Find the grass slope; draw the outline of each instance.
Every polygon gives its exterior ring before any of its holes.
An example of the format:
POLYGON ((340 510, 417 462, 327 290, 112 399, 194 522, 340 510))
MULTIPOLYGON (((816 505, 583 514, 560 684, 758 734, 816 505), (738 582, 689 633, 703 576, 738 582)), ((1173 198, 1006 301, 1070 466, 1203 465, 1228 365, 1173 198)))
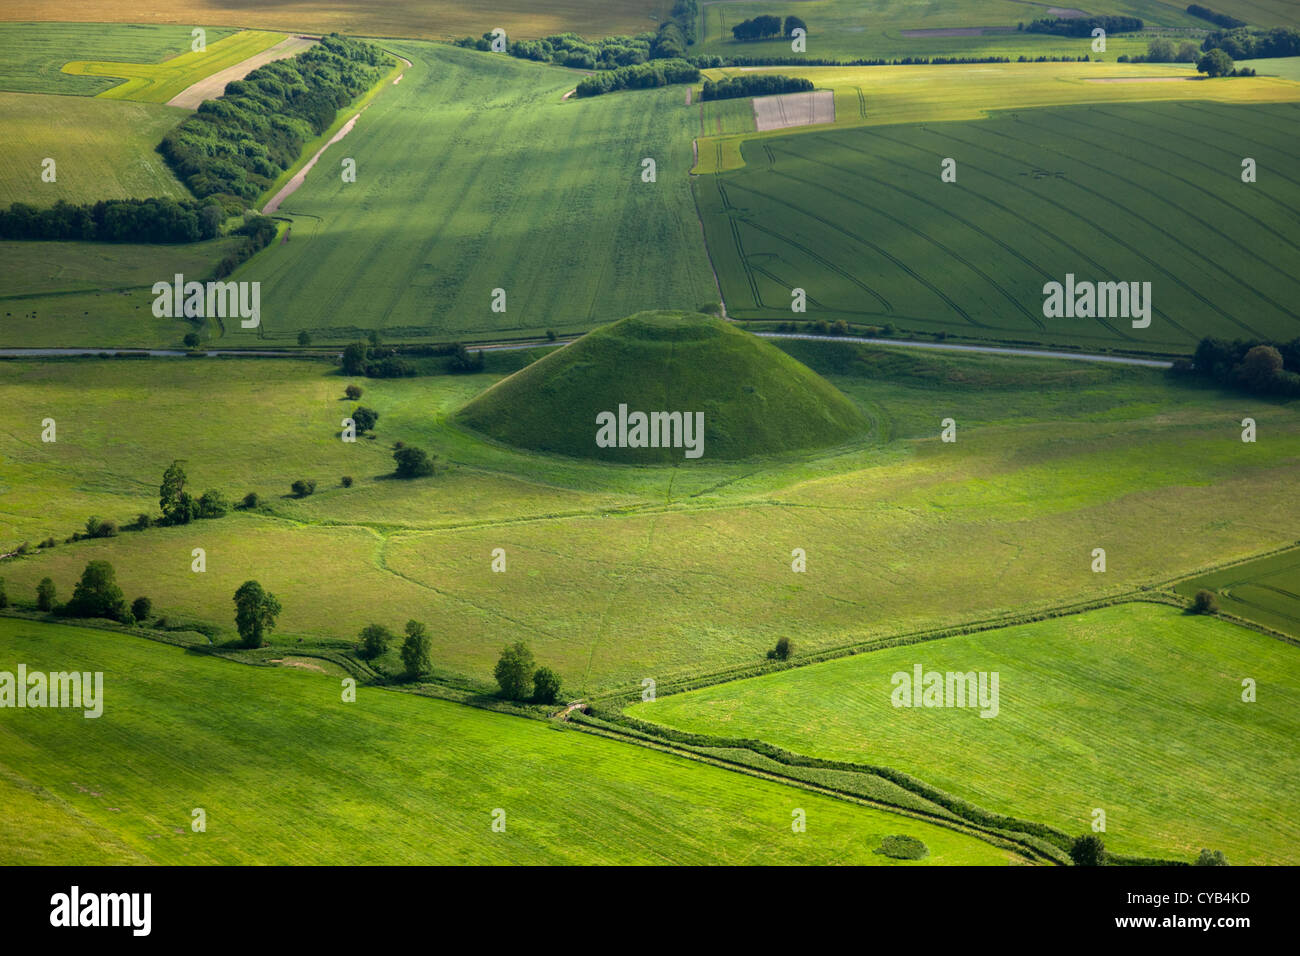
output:
POLYGON ((1222 610, 1300 639, 1300 551, 1290 550, 1181 582, 1175 590, 1191 599, 1199 590, 1206 589, 1216 592, 1222 610))
MULTIPOLYGON (((67 22, 63 23, 0 22, 0 90, 92 96, 117 86, 120 81, 109 77, 75 76, 62 72, 63 65, 74 60, 109 60, 133 63, 157 63, 190 51, 193 26, 67 22)), ((213 44, 234 33, 234 29, 205 26, 207 43, 213 44)), ((0 19, 5 19, 9 11, 9 4, 0 4, 0 19)))
POLYGON ((1300 649, 1225 622, 1193 617, 1163 606, 1131 604, 1041 623, 895 648, 674 696, 630 708, 633 715, 684 730, 760 739, 808 755, 887 766, 907 772, 985 807, 1052 824, 1070 833, 1089 832, 1094 807, 1106 810, 1107 847, 1125 853, 1193 858, 1201 847, 1221 848, 1233 864, 1296 863, 1300 858, 1300 763, 1294 747, 1300 701, 1300 649), (967 708, 893 708, 891 675, 919 663, 928 671, 994 671, 1000 673, 1000 714, 988 719, 967 708), (1250 705, 1241 700, 1242 678, 1256 679, 1260 698, 1250 705))
POLYGON ((285 39, 285 34, 246 30, 208 44, 203 51, 189 51, 160 63, 83 60, 70 61, 62 67, 63 72, 73 75, 121 78, 123 82, 98 94, 100 98, 128 100, 149 103, 165 103, 198 81, 253 57, 285 39))
POLYGON ((810 295, 807 317, 928 332, 945 331, 973 339, 1173 353, 1190 351, 1201 336, 1292 339, 1300 332, 1300 281, 1289 264, 1300 250, 1293 210, 1300 202, 1300 181, 1289 173, 1300 107, 1187 104, 1100 106, 1006 112, 988 120, 839 131, 753 141, 743 147, 749 164, 733 173, 697 180, 696 190, 729 315, 751 319, 789 320, 790 288, 803 287, 810 295), (1085 280, 1151 281, 1153 309, 1151 327, 1139 330, 1123 319, 1047 319, 1042 314, 1044 282, 1063 281, 1067 272, 1085 280), (1248 187, 1240 182, 1241 156, 1251 156, 1269 173, 1248 187), (940 161, 947 156, 957 161, 957 183, 940 184, 940 161))
POLYGON ((259 512, 69 545, 0 564, 11 600, 31 602, 37 582, 49 574, 65 599, 88 559, 113 560, 127 593, 150 595, 162 614, 198 619, 233 634, 230 595, 251 575, 279 595, 285 608, 275 640, 289 650, 298 640, 349 642, 377 615, 395 628, 411 617, 431 623, 438 667, 487 681, 503 642, 525 638, 575 693, 759 662, 782 634, 809 651, 1123 592, 1295 542, 1300 532, 1293 496, 1300 451, 1300 409, 1212 391, 1171 387, 1157 371, 1047 361, 900 351, 802 342, 793 353, 856 402, 873 421, 872 435, 846 448, 775 462, 702 461, 699 467, 611 468, 604 462, 539 455, 483 441, 449 423, 458 409, 498 378, 487 374, 364 382, 363 403, 381 412, 376 441, 339 442, 345 380, 324 364, 276 360, 8 361, 0 365, 0 550, 79 530, 91 514, 127 522, 144 509, 155 513, 162 470, 182 457, 195 489, 219 488, 232 500, 257 490, 267 503, 259 512), (450 465, 438 477, 412 482, 390 480, 393 441, 423 446, 450 465), (301 500, 286 497, 298 477, 319 480, 317 494, 301 500), (1267 440, 1243 445, 1238 422, 1249 414, 1267 440), (957 444, 938 441, 941 419, 958 419, 957 444), (1092 548, 1108 549, 1108 573, 1090 573, 1092 548), (207 573, 189 571, 194 547, 207 548, 207 573), (58 422, 57 444, 39 441, 45 416, 58 422), (791 550, 807 551, 808 573, 791 573, 791 550), (490 572, 492 550, 508 553, 508 573, 490 572))
POLYGON ((597 415, 626 405, 629 411, 673 411, 704 414, 703 458, 742 459, 842 443, 867 429, 868 423, 855 406, 834 387, 773 346, 719 319, 686 313, 645 312, 602 327, 507 378, 466 405, 458 420, 505 444, 557 454, 629 463, 678 462, 684 458, 681 448, 600 448, 595 444, 597 415))
POLYGON ((94 202, 102 199, 165 196, 188 198, 189 194, 154 150, 159 141, 185 115, 185 111, 161 105, 63 97, 49 94, 0 93, 0 123, 7 132, 0 147, 0 207, 20 200, 34 206, 50 206, 60 199, 75 203, 94 202), (52 183, 42 181, 44 159, 55 159, 57 180, 52 183))
POLYGON ((689 120, 680 89, 642 91, 587 100, 560 100, 580 76, 570 71, 436 45, 401 42, 386 47, 414 61, 399 85, 380 93, 345 139, 329 150, 279 212, 295 219, 291 240, 257 257, 235 275, 238 279, 263 281, 263 321, 256 334, 230 328, 227 342, 293 344, 300 329, 310 329, 317 342, 353 340, 372 328, 384 330, 385 340, 472 339, 542 334, 546 329, 584 330, 647 307, 694 308, 717 297, 686 175, 691 159, 689 120), (356 159, 357 182, 344 184, 338 171, 343 157, 356 159), (657 183, 640 181, 644 157, 657 160, 657 183), (493 289, 506 291, 506 312, 492 311, 493 289))
POLYGON ((21 830, 0 822, 2 864, 127 862, 231 864, 590 863, 887 863, 874 851, 889 834, 908 834, 923 840, 932 852, 926 863, 991 864, 1007 861, 1008 853, 963 834, 660 753, 524 720, 393 692, 361 688, 354 703, 342 703, 339 680, 296 669, 256 669, 106 632, 0 619, 0 669, 85 670, 104 673, 104 714, 94 721, 67 710, 10 710, 0 728, 0 821, 23 820, 21 830), (808 832, 791 833, 792 809, 807 811, 808 832), (206 811, 207 832, 191 832, 192 809, 206 811), (506 832, 492 832, 492 812, 505 810, 506 832))

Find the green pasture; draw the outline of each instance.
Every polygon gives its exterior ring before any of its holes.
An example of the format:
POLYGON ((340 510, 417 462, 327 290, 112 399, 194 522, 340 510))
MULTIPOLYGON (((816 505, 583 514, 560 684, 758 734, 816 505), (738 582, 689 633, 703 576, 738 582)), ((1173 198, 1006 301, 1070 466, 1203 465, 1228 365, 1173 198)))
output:
POLYGON ((1300 856, 1300 795, 1295 738, 1300 700, 1300 649, 1237 626, 1158 605, 1126 604, 1072 617, 884 650, 658 699, 629 709, 634 716, 686 731, 762 740, 799 753, 902 770, 986 808, 1053 825, 1070 834, 1091 832, 1094 809, 1105 810, 1105 843, 1116 852, 1191 860, 1204 847, 1222 850, 1233 864, 1293 864, 1300 856), (926 671, 999 673, 998 715, 982 718, 978 709, 894 707, 894 673, 912 674, 917 663, 926 671), (1242 681, 1248 677, 1257 683, 1256 702, 1242 701, 1242 681))
POLYGON ((87 720, 79 710, 8 710, 0 729, 0 860, 6 864, 590 864, 893 863, 874 851, 889 834, 913 834, 930 848, 929 864, 998 864, 1013 858, 1006 851, 952 830, 661 753, 527 720, 391 691, 361 687, 354 702, 342 702, 339 679, 299 668, 253 668, 118 634, 0 618, 0 669, 103 672, 103 714, 87 720), (792 810, 806 811, 807 832, 792 833, 792 810), (205 811, 205 832, 191 829, 195 808, 205 811), (505 832, 493 832, 493 812, 504 811, 505 832))

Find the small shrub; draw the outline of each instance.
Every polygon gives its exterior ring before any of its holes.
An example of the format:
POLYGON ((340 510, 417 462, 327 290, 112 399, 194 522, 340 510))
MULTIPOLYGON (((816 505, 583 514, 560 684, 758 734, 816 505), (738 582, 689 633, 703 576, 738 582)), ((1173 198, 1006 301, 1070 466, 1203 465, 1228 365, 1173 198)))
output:
POLYGON ((379 417, 378 413, 372 409, 362 406, 358 406, 351 415, 357 434, 364 434, 365 432, 373 430, 379 417))
POLYGON ((345 397, 350 400, 355 401, 359 399, 363 394, 363 390, 360 386, 353 384, 349 384, 345 390, 345 397))
POLYGON ((429 456, 424 450, 411 446, 396 449, 393 456, 397 464, 395 474, 400 478, 408 479, 433 475, 436 469, 436 456, 429 456))
POLYGON ((1069 851, 1072 862, 1077 866, 1097 866, 1104 865, 1106 861, 1106 852, 1102 838, 1095 834, 1086 834, 1075 839, 1069 851))
POLYGON ((49 612, 53 610, 56 602, 56 586, 51 578, 45 577, 39 583, 36 590, 37 598, 37 607, 39 611, 49 612))
POLYGON ((1212 851, 1203 848, 1193 865, 1198 866, 1230 866, 1222 851, 1212 851))
POLYGON ((148 513, 139 513, 135 522, 135 527, 139 530, 145 530, 151 527, 154 522, 153 517, 148 513))
POLYGON ((228 511, 228 503, 222 494, 216 490, 207 490, 199 499, 197 503, 197 517, 205 519, 211 519, 223 517, 228 511))
POLYGON ((914 837, 906 835, 892 835, 886 837, 882 842, 881 846, 872 852, 895 859, 918 860, 922 859, 929 855, 928 847, 920 840, 914 837))
POLYGON ((0 577, 0 609, 7 608, 9 605, 9 601, 5 587, 4 579, 0 577))
POLYGON ((136 622, 147 622, 152 613, 152 601, 147 597, 142 596, 136 598, 133 602, 131 607, 132 615, 136 622))
POLYGON ((241 501, 240 508, 247 510, 256 509, 260 503, 260 496, 255 492, 248 492, 241 501))
POLYGON ((352 476, 346 476, 346 475, 341 478, 341 485, 345 488, 349 488, 353 486, 354 480, 352 476))
POLYGON ((785 661, 789 658, 791 651, 791 645, 789 639, 784 636, 778 639, 775 647, 767 652, 768 659, 785 661))
POLYGON ((55 547, 57 543, 54 537, 50 535, 37 546, 42 549, 55 547))
POLYGON ((299 332, 297 339, 299 346, 309 346, 313 343, 310 334, 305 330, 299 332))
POLYGON ((1194 599, 1192 608, 1195 613, 1202 614, 1210 614, 1217 613, 1219 609, 1217 597, 1213 592, 1205 589, 1200 589, 1196 594, 1194 599))
POLYGON ((316 481, 308 479, 300 479, 293 482, 291 486, 291 490, 294 496, 298 498, 303 498, 314 493, 316 486, 316 481))
POLYGON ((199 335, 195 332, 190 332, 185 335, 183 339, 183 343, 186 347, 191 349, 199 347, 201 340, 199 335))
POLYGON ((391 632, 380 624, 371 624, 362 630, 358 645, 358 655, 366 660, 373 660, 386 652, 393 638, 391 632))

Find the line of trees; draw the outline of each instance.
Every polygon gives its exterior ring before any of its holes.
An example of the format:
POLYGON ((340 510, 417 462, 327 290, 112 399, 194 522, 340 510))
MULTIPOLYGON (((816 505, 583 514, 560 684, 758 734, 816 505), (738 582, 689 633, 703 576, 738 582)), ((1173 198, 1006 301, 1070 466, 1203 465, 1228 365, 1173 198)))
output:
POLYGON ((700 70, 683 59, 666 60, 656 60, 641 65, 621 67, 616 70, 596 73, 583 79, 576 87, 577 97, 589 97, 625 89, 645 89, 680 83, 693 83, 700 79, 700 70))
POLYGON ((1186 9, 1187 13, 1210 22, 1227 29, 1241 28, 1247 26, 1247 22, 1225 14, 1217 13, 1209 8, 1198 4, 1190 4, 1186 9))
POLYGON ((1128 16, 1092 16, 1073 18, 1041 18, 1033 21, 1025 28, 1025 32, 1046 33, 1074 37, 1091 37, 1094 29, 1101 28, 1108 34, 1134 32, 1140 32, 1144 27, 1144 21, 1139 18, 1128 16))
POLYGON ((297 160, 305 144, 331 126, 339 110, 374 84, 392 61, 373 45, 331 34, 310 49, 294 57, 270 63, 227 85, 221 98, 203 102, 197 111, 165 136, 158 149, 178 177, 200 198, 222 194, 253 201, 297 160))
POLYGON ((702 100, 715 100, 741 97, 812 91, 814 86, 811 80, 775 74, 753 74, 722 79, 716 82, 706 79, 703 85, 702 100))
POLYGON ((216 238, 225 215, 220 203, 168 198, 102 200, 91 204, 71 204, 61 199, 49 208, 38 208, 16 201, 6 210, 0 210, 0 238, 24 240, 69 240, 154 243, 186 243, 216 238))
POLYGON ((733 38, 740 41, 749 41, 765 39, 782 35, 783 23, 781 17, 770 15, 762 15, 742 21, 732 27, 733 38))
MULTIPOLYGON (((862 58, 847 60, 838 59, 788 56, 767 56, 763 57, 702 55, 689 58, 689 62, 701 69, 714 69, 728 67, 791 66, 887 66, 910 65, 964 65, 1014 62, 1011 57, 1003 55, 969 56, 939 56, 931 57, 911 56, 899 58, 862 58)), ((1035 57, 1020 55, 1015 59, 1019 62, 1090 62, 1090 54, 1075 55, 1042 55, 1035 57)))
POLYGON ((1200 341, 1191 362, 1181 361, 1173 367, 1176 374, 1191 375, 1226 387, 1240 389, 1254 394, 1290 397, 1300 396, 1300 375, 1293 370, 1300 369, 1300 337, 1286 343, 1252 340, 1229 340, 1207 337, 1200 341))
POLYGON ((1210 32, 1202 43, 1202 51, 1209 52, 1216 49, 1223 50, 1227 55, 1236 60, 1244 59, 1300 56, 1300 29, 1289 27, 1277 27, 1266 31, 1254 31, 1243 29, 1210 32))
MULTIPOLYGON (((129 625, 145 624, 153 618, 153 605, 149 597, 139 596, 128 605, 121 587, 117 584, 113 565, 104 559, 88 562, 73 590, 72 597, 64 604, 57 603, 57 587, 51 577, 44 577, 36 586, 36 608, 40 611, 69 617, 106 619, 129 625)), ((0 578, 0 608, 8 607, 10 601, 0 578)))

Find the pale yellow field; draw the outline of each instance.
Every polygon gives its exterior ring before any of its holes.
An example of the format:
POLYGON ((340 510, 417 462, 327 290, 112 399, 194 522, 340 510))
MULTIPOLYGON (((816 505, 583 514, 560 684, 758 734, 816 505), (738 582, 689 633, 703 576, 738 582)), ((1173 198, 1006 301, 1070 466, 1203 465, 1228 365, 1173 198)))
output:
POLYGON ((99 94, 97 98, 130 100, 151 103, 165 103, 198 81, 259 54, 285 39, 285 34, 248 30, 228 36, 210 44, 201 52, 191 51, 157 64, 104 61, 72 61, 62 66, 62 72, 73 75, 119 77, 125 82, 99 94))
POLYGON ((1257 104, 1300 101, 1300 82, 1278 77, 1203 79, 1187 64, 1019 63, 932 66, 769 68, 758 70, 725 69, 704 71, 705 76, 714 80, 747 72, 769 72, 810 79, 818 89, 833 89, 835 96, 835 122, 766 132, 702 136, 699 141, 697 173, 714 173, 744 166, 739 144, 750 139, 838 128, 981 119, 998 110, 1098 103, 1186 100, 1257 104))

